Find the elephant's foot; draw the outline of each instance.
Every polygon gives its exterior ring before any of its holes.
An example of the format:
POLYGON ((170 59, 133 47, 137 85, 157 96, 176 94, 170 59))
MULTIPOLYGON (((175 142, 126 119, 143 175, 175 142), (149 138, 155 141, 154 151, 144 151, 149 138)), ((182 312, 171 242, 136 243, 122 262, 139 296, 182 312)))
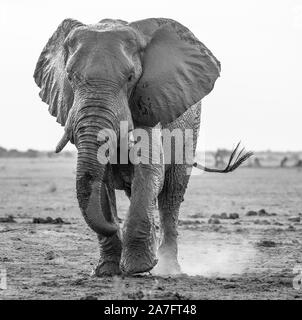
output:
POLYGON ((100 260, 93 273, 93 275, 99 277, 112 276, 121 274, 120 267, 119 267, 122 248, 122 244, 121 242, 119 233, 118 233, 111 237, 103 237, 99 235, 98 238, 100 246, 100 260))
POLYGON ((113 259, 109 260, 100 260, 98 264, 94 270, 92 274, 93 276, 100 277, 112 276, 121 274, 121 272, 119 264, 119 259, 113 259))
POLYGON ((147 272, 154 268, 158 261, 155 255, 156 254, 149 250, 138 250, 137 248, 130 250, 130 249, 126 247, 123 252, 122 254, 120 266, 122 272, 126 274, 134 274, 147 272))
POLYGON ((147 260, 140 257, 130 257, 121 261, 121 263, 120 267, 122 272, 126 274, 137 274, 147 272, 153 269, 155 265, 156 265, 158 260, 157 259, 153 259, 153 261, 145 261, 147 260))

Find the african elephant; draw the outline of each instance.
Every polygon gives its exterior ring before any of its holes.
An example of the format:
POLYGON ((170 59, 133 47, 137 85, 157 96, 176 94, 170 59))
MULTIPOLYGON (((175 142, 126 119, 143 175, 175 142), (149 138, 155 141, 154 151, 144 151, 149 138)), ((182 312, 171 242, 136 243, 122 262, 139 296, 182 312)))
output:
MULTIPOLYGON (((76 180, 76 190, 80 209, 89 227, 97 233, 100 249, 100 259, 95 271, 96 276, 114 275, 123 272, 129 274, 145 272, 150 270, 158 263, 169 273, 175 274, 181 272, 177 259, 177 232, 178 214, 190 176, 188 169, 192 168, 192 163, 179 164, 175 163, 140 164, 101 164, 97 157, 98 148, 102 144, 97 137, 99 131, 105 128, 111 129, 119 135, 119 122, 124 121, 128 122, 129 132, 136 128, 152 128, 160 123, 162 127, 170 130, 176 128, 193 130, 193 147, 195 151, 201 113, 200 100, 212 90, 220 72, 220 63, 206 46, 201 43, 189 30, 179 23, 170 19, 156 18, 129 23, 119 20, 105 19, 96 24, 86 25, 68 18, 62 22, 47 43, 38 60, 34 75, 35 82, 41 90, 40 96, 49 106, 49 111, 65 129, 64 135, 57 147, 57 152, 61 151, 69 140, 78 149, 76 180), (116 207, 115 189, 125 190, 130 200, 130 206, 122 231, 120 231, 116 207), (157 201, 160 217, 161 241, 157 252, 153 214, 157 201)), ((159 137, 157 143, 162 143, 159 137)))

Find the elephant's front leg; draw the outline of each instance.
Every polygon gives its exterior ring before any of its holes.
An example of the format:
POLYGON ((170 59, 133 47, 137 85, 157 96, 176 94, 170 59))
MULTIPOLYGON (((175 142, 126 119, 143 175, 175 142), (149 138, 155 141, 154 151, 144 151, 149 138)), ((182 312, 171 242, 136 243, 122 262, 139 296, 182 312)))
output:
MULTIPOLYGON (((98 235, 99 244, 100 248, 100 257, 99 262, 94 272, 94 275, 99 276, 108 276, 113 275, 120 274, 120 267, 119 267, 122 248, 120 231, 119 228, 115 235, 109 237, 101 235, 98 235)), ((118 220, 117 216, 116 205, 115 192, 113 187, 108 184, 103 184, 100 197, 102 209, 107 220, 114 222, 118 227, 118 220)))
POLYGON ((134 178, 131 190, 131 202, 127 218, 124 225, 123 234, 123 248, 121 260, 121 270, 126 273, 130 274, 146 272, 152 269, 157 264, 156 251, 156 234, 153 216, 157 197, 161 189, 164 175, 164 165, 140 164, 135 166, 134 173, 134 178))

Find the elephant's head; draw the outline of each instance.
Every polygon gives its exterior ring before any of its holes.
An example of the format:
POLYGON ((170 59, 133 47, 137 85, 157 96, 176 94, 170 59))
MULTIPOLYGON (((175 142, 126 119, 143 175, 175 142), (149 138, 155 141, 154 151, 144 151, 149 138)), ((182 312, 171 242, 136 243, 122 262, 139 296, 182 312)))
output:
POLYGON ((165 19, 148 19, 128 24, 124 21, 107 19, 92 25, 86 25, 71 19, 65 19, 49 40, 42 52, 37 64, 34 76, 37 85, 41 88, 40 95, 43 101, 49 105, 49 111, 65 129, 65 133, 57 148, 58 152, 70 141, 75 144, 78 150, 77 179, 77 194, 81 210, 87 222, 93 230, 100 234, 111 235, 115 233, 116 229, 111 217, 107 217, 102 207, 99 190, 104 187, 104 181, 108 173, 108 165, 100 164, 97 160, 97 151, 100 143, 97 139, 98 132, 102 129, 112 129, 119 135, 119 121, 127 121, 130 130, 137 126, 153 126, 159 122, 166 124, 174 120, 211 91, 220 71, 220 64, 210 51, 186 28, 173 20, 165 19))

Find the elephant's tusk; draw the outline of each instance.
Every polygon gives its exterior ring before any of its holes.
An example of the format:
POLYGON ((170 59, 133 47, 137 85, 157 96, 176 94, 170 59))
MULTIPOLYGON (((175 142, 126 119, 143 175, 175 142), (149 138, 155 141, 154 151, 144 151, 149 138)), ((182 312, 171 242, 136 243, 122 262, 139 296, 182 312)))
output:
POLYGON ((69 141, 69 139, 67 133, 65 132, 63 136, 57 145, 56 148, 55 152, 58 153, 60 153, 62 151, 69 141))

